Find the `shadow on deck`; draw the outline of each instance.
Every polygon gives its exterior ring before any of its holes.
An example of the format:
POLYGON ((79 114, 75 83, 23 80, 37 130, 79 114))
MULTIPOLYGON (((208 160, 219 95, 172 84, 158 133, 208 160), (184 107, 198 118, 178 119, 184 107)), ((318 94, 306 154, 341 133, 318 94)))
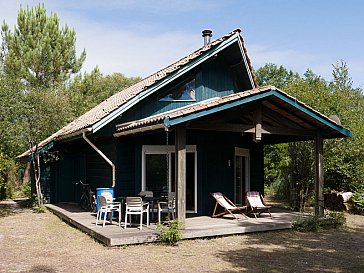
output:
MULTIPOLYGON (((77 204, 71 203, 59 203, 57 204, 50 204, 46 205, 50 211, 66 222, 86 233, 97 240, 108 246, 114 246, 132 244, 148 243, 158 241, 158 233, 156 223, 151 223, 149 227, 145 226, 140 230, 136 220, 136 225, 126 229, 123 228, 123 221, 120 228, 116 220, 111 224, 107 221, 104 229, 101 225, 95 226, 96 214, 84 211, 79 208, 77 204)), ((243 218, 236 220, 232 218, 212 218, 208 216, 202 216, 187 218, 183 232, 183 238, 187 239, 209 237, 257 232, 285 229, 291 228, 292 223, 298 216, 299 214, 272 208, 272 219, 267 213, 263 214, 258 218, 243 218)))

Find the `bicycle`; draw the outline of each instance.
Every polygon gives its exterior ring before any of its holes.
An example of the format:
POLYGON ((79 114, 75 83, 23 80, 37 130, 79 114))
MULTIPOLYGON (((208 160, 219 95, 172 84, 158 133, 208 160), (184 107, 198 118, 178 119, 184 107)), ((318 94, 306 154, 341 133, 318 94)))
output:
POLYGON ((82 194, 80 198, 79 203, 80 207, 84 210, 88 210, 92 212, 95 212, 95 194, 91 189, 90 185, 82 182, 80 179, 77 183, 76 181, 76 185, 79 185, 79 183, 82 187, 82 194))

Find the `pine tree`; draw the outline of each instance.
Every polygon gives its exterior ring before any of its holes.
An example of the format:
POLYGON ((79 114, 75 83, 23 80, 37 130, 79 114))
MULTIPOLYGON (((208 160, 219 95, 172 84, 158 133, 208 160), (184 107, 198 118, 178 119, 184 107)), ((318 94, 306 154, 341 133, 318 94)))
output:
POLYGON ((66 25, 60 29, 59 18, 53 11, 48 17, 43 3, 36 6, 24 9, 20 6, 17 19, 17 24, 12 32, 5 21, 2 26, 2 50, 1 54, 4 73, 21 81, 27 88, 36 87, 55 88, 68 80, 72 74, 79 72, 86 57, 85 49, 77 59, 75 46, 76 38, 75 31, 66 25))

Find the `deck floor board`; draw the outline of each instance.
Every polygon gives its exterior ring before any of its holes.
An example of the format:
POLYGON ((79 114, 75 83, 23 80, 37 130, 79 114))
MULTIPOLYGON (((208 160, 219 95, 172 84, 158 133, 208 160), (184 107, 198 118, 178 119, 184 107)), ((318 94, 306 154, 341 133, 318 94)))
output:
MULTIPOLYGON (((96 214, 80 210, 76 204, 68 203, 61 203, 57 204, 47 204, 48 209, 64 221, 86 233, 107 246, 113 246, 154 242, 158 241, 158 233, 156 223, 151 223, 149 227, 145 226, 140 230, 137 222, 131 227, 124 228, 124 223, 121 221, 121 227, 118 226, 118 221, 113 221, 112 225, 107 221, 105 227, 102 227, 102 223, 96 226, 96 214)), ((249 233, 291 228, 293 222, 297 217, 297 213, 278 210, 272 210, 272 218, 265 214, 258 218, 242 218, 238 220, 231 218, 212 218, 207 216, 203 216, 187 218, 183 232, 183 238, 188 239, 220 236, 249 233)))

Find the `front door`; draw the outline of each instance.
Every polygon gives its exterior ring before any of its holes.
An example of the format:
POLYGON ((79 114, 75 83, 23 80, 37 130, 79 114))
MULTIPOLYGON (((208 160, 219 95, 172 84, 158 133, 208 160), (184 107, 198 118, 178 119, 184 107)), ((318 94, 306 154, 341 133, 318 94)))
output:
POLYGON ((235 169, 234 182, 234 200, 235 204, 242 205, 240 206, 245 205, 245 195, 246 191, 249 191, 250 186, 249 165, 249 150, 235 147, 235 156, 234 165, 235 169))

